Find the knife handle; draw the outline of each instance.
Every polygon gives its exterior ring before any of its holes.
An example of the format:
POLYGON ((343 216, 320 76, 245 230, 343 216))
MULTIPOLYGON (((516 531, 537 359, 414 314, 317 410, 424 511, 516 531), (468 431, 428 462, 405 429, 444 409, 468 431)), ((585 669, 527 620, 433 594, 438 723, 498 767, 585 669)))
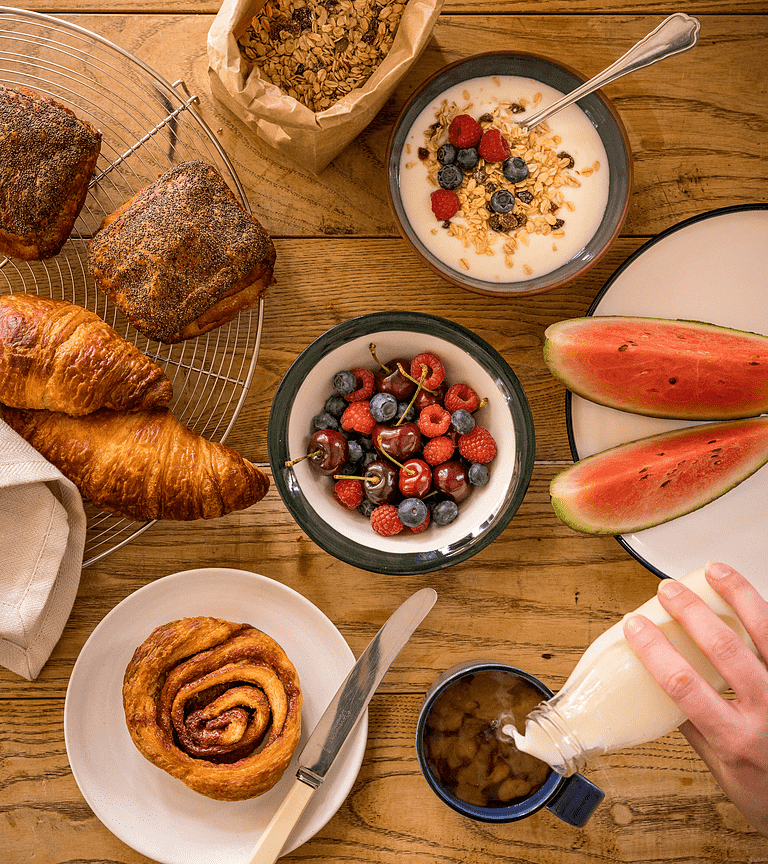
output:
POLYGON ((256 845, 247 864, 273 864, 278 858, 289 835, 301 816, 316 789, 299 779, 297 779, 264 831, 256 845))

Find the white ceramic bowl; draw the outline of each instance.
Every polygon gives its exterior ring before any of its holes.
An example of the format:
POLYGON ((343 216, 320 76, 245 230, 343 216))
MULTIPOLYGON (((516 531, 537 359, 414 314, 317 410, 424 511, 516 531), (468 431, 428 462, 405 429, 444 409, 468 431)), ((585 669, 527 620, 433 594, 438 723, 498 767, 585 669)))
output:
POLYGON ((518 379, 500 354, 472 332, 453 322, 426 314, 397 311, 367 315, 342 323, 318 338, 299 356, 284 377, 273 402, 268 429, 269 456, 276 488, 297 523, 318 545, 341 560, 370 571, 386 573, 416 573, 437 570, 469 558, 490 543, 505 528, 520 505, 530 481, 534 457, 534 431, 529 405, 518 379), (404 531, 390 538, 375 534, 368 520, 357 511, 347 511, 332 498, 332 481, 315 473, 306 460, 288 468, 284 463, 306 453, 314 418, 332 392, 332 377, 340 370, 373 365, 368 345, 375 342, 378 357, 385 361, 397 356, 409 358, 428 350, 442 358, 448 383, 465 382, 490 401, 476 412, 476 421, 490 430, 498 446, 488 486, 475 488, 469 498, 459 505, 459 516, 448 526, 431 525, 421 534, 404 531))

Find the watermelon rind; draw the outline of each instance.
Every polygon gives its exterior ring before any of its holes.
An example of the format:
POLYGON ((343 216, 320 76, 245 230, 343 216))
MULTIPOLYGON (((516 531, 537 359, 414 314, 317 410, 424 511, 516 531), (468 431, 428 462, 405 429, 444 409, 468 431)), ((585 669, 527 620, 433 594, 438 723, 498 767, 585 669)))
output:
POLYGON ((550 485, 551 503, 558 517, 572 528, 583 533, 602 535, 630 534, 664 523, 699 509, 720 497, 748 478, 768 462, 768 416, 697 425, 642 438, 613 447, 578 461, 555 476, 550 485))
POLYGON ((544 359, 552 374, 574 393, 592 402, 626 412, 661 418, 705 421, 734 419, 768 414, 768 336, 698 321, 627 316, 588 316, 564 320, 552 325, 545 330, 544 359))

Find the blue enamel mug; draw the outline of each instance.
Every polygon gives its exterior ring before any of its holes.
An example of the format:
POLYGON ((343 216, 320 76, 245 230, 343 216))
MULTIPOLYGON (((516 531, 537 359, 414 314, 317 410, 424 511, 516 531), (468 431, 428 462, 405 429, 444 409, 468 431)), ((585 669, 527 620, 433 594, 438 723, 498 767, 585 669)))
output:
POLYGON ((416 750, 422 773, 435 794, 447 805, 468 818, 479 821, 497 823, 517 821, 545 808, 571 826, 584 827, 605 796, 604 792, 580 774, 564 777, 551 770, 540 787, 527 796, 504 804, 481 806, 461 800, 446 784, 429 758, 426 740, 430 729, 428 720, 437 700, 448 688, 480 672, 506 673, 525 681, 539 692, 542 700, 548 699, 555 694, 541 681, 527 672, 503 663, 475 660, 458 664, 445 671, 431 686, 427 692, 419 715, 416 734, 416 750))

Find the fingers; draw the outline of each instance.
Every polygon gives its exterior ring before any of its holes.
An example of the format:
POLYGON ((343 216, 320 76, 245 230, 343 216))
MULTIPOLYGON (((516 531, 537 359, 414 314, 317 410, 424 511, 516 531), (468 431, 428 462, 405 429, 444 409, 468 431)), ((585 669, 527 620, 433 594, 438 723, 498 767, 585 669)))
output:
POLYGON ((750 636, 763 660, 768 661, 768 603, 750 582, 728 565, 717 562, 708 564, 706 568, 706 578, 715 591, 733 608, 750 636))

